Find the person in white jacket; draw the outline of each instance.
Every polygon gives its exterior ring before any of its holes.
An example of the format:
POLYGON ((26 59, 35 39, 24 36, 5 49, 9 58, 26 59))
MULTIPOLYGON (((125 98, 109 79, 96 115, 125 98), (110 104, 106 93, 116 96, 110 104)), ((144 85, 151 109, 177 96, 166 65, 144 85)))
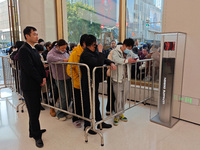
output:
MULTIPOLYGON (((119 45, 113 50, 112 55, 112 60, 117 66, 117 70, 113 70, 111 74, 112 79, 113 83, 113 86, 115 97, 116 98, 114 106, 115 106, 115 111, 116 113, 120 112, 124 110, 125 103, 127 98, 128 93, 129 95, 129 91, 131 76, 131 63, 135 63, 137 61, 138 57, 138 56, 128 49, 131 43, 131 40, 129 39, 125 39, 123 43, 123 45, 119 45)), ((121 113, 115 117, 113 125, 117 126, 119 121, 120 120, 126 122, 129 120, 125 117, 124 117, 123 113, 121 113)))

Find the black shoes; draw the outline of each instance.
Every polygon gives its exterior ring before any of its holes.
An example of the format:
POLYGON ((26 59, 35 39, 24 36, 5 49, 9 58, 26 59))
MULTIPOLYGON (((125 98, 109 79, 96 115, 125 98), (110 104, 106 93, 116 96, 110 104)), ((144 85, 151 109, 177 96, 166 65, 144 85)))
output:
MULTIPOLYGON (((111 124, 107 124, 103 122, 102 124, 102 128, 108 128, 106 129, 111 128, 112 128, 112 125, 111 124)), ((97 125, 97 128, 100 129, 100 125, 101 124, 97 125)))
POLYGON ((38 148, 42 148, 44 145, 42 139, 38 139, 36 140, 35 138, 36 145, 38 148))
MULTIPOLYGON (((42 135, 45 131, 46 133, 46 129, 42 129, 41 131, 40 129, 40 131, 42 135)), ((32 138, 34 137, 30 134, 29 137, 32 138)))
POLYGON ((41 105, 40 110, 42 110, 42 111, 46 109, 41 105))
MULTIPOLYGON (((88 133, 92 135, 96 135, 97 133, 90 129, 88 132, 88 133)), ((85 126, 84 130, 85 132, 86 128, 85 126)))
POLYGON ((45 131, 46 133, 46 129, 42 129, 41 131, 40 129, 40 131, 42 135, 45 131))

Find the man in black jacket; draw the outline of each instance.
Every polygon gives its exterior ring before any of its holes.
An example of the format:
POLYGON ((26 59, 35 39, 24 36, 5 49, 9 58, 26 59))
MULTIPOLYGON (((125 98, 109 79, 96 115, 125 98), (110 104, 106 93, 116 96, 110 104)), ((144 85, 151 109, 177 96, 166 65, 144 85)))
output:
MULTIPOLYGON (((84 63, 87 64, 90 69, 90 76, 92 79, 92 73, 94 68, 98 66, 103 66, 104 64, 111 65, 111 69, 116 69, 116 67, 113 62, 108 59, 105 58, 105 54, 102 53, 103 47, 100 43, 100 45, 98 45, 98 53, 96 50, 97 45, 96 42, 96 37, 92 35, 88 35, 85 42, 86 43, 86 47, 80 57, 80 63, 84 63)), ((81 74, 82 72, 81 82, 83 95, 84 107, 84 117, 89 118, 90 114, 90 108, 89 89, 90 88, 88 85, 88 76, 86 67, 81 67, 81 74)), ((96 71, 95 78, 95 117, 96 121, 101 121, 102 119, 100 111, 100 104, 98 96, 99 83, 102 82, 102 71, 101 69, 97 69, 96 71)), ((112 126, 113 125, 107 124, 103 122, 102 125, 103 128, 111 128, 112 126)), ((86 121, 84 121, 84 129, 85 131, 86 127, 90 126, 90 122, 86 121)), ((88 133, 92 134, 96 134, 97 133, 90 129, 88 133)), ((100 128, 99 124, 96 128, 100 128)))
POLYGON ((21 73, 21 86, 25 100, 29 115, 29 137, 33 137, 35 139, 37 148, 38 147, 43 147, 43 142, 41 138, 42 133, 46 131, 45 129, 41 130, 40 129, 40 125, 39 120, 41 101, 40 103, 41 91, 41 86, 44 86, 46 83, 46 77, 44 68, 39 55, 37 51, 34 46, 36 42, 37 43, 38 39, 38 35, 37 30, 33 27, 29 26, 24 29, 23 33, 26 40, 25 44, 20 48, 18 55, 18 59, 20 67, 21 73))

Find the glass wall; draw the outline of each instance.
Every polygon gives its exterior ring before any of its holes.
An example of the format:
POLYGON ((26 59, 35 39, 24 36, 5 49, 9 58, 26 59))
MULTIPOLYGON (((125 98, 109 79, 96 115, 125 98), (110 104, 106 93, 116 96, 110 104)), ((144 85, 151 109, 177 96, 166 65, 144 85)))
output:
POLYGON ((67 2, 67 14, 68 36, 68 41, 71 42, 75 43, 79 43, 80 37, 83 34, 92 34, 96 36, 99 43, 100 41, 103 45, 105 50, 106 48, 110 46, 110 42, 114 39, 114 40, 118 41, 119 37, 119 0, 66 0, 67 2))
POLYGON ((6 52, 6 50, 11 44, 10 30, 9 23, 8 8, 7 0, 0 0, 0 50, 1 54, 5 52, 6 52))
MULTIPOLYGON (((160 57, 159 53, 160 45, 158 44, 161 39, 155 39, 155 45, 153 45, 154 39, 154 33, 157 32, 161 32, 162 22, 162 10, 163 0, 127 0, 127 8, 126 29, 126 37, 129 38, 137 39, 137 42, 135 42, 135 47, 133 48, 133 52, 139 55, 140 60, 153 58, 154 60, 155 71, 154 75, 154 79, 157 83, 155 83, 155 87, 158 87, 158 80, 159 76, 158 75, 159 71, 160 57)), ((143 63, 141 63, 137 65, 139 69, 136 71, 142 74, 142 79, 145 83, 145 81, 152 81, 153 64, 151 64, 150 69, 151 71, 147 74, 145 74, 145 68, 149 67, 143 63)), ((140 79, 138 76, 135 78, 140 79)))
POLYGON ((127 30, 126 36, 134 39, 138 39, 141 42, 145 43, 149 42, 151 43, 153 42, 153 38, 154 32, 159 32, 161 31, 162 21, 162 6, 163 0, 127 0, 127 30))

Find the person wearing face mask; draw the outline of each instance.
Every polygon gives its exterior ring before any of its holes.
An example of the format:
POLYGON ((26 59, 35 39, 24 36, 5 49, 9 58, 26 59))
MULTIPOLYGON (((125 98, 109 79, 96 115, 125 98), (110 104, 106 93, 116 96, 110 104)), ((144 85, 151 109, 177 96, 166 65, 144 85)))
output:
MULTIPOLYGON (((55 80, 56 84, 60 91, 61 99, 59 103, 59 107, 62 109, 67 111, 67 107, 66 96, 67 96, 68 104, 69 106, 72 100, 72 91, 71 78, 68 76, 66 71, 67 65, 55 65, 50 63, 57 62, 68 62, 69 56, 69 55, 70 54, 66 53, 67 43, 65 40, 62 39, 58 41, 56 46, 54 46, 47 56, 47 61, 51 66, 52 73, 53 77, 55 80), (67 95, 65 93, 65 81, 63 80, 66 80, 66 85, 67 95)), ((70 115, 67 115, 66 113, 59 111, 57 111, 56 116, 57 119, 63 121, 64 121, 68 118, 70 118, 70 115)))
MULTIPOLYGON (((138 56, 133 53, 129 48, 129 44, 130 39, 125 39, 123 43, 123 45, 119 45, 113 50, 112 55, 112 60, 117 65, 117 70, 114 70, 111 77, 113 82, 113 88, 115 96, 116 99, 114 104, 116 113, 120 112, 124 110, 125 103, 128 95, 129 95, 129 90, 131 78, 131 71, 130 73, 131 68, 131 64, 136 62, 138 60, 138 56), (125 98, 124 100, 124 96, 125 94, 125 98)), ((119 120, 126 122, 129 120, 121 113, 114 118, 114 122, 112 123, 116 126, 117 126, 119 122, 119 120)))
MULTIPOLYGON (((92 80, 93 69, 98 66, 102 66, 105 64, 110 65, 111 69, 115 71, 116 67, 113 62, 105 58, 105 54, 102 53, 103 49, 103 48, 102 44, 97 45, 97 41, 96 37, 92 35, 88 35, 85 41, 86 47, 82 53, 80 57, 80 63, 84 63, 87 64, 90 69, 90 76, 92 80)), ((81 67, 81 82, 83 97, 84 113, 84 117, 89 118, 90 116, 90 105, 89 92, 89 88, 91 88, 88 84, 88 76, 86 67, 81 67)), ((95 73, 95 117, 96 121, 100 121, 103 119, 102 118, 100 110, 100 104, 98 95, 99 83, 102 82, 102 69, 97 69, 95 73)), ((102 128, 110 128, 113 126, 110 124, 108 124, 104 122, 102 122, 102 128)), ((90 126, 90 122, 89 122, 85 120, 84 123, 84 130, 85 130, 90 126)), ((94 132, 91 128, 88 133, 91 134, 97 134, 97 132, 94 132)), ((100 128, 100 125, 98 125, 97 128, 100 128)))

